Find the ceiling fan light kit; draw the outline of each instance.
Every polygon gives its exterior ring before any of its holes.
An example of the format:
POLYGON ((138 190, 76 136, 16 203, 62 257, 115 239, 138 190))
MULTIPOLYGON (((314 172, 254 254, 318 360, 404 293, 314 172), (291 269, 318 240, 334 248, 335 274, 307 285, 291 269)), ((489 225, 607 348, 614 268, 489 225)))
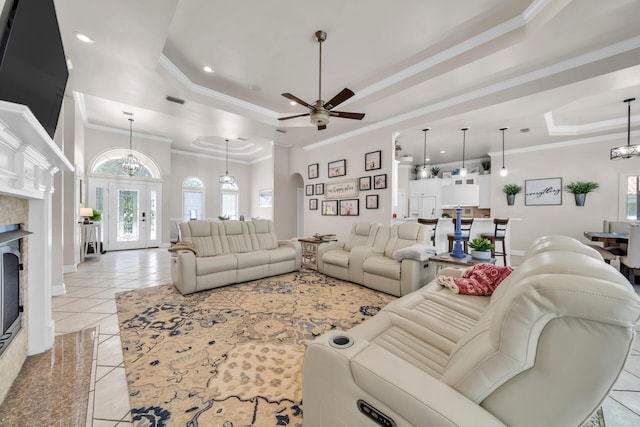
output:
POLYGON ((308 108, 311 112, 279 118, 278 120, 286 120, 300 117, 309 116, 312 125, 316 126, 318 130, 324 130, 329 122, 331 116, 335 117, 360 120, 366 115, 363 113, 357 113, 334 111, 331 110, 356 94, 346 87, 329 101, 325 103, 322 99, 322 43, 326 40, 327 34, 323 31, 316 31, 315 36, 319 46, 319 71, 318 100, 312 105, 297 97, 289 93, 282 93, 282 96, 297 104, 302 105, 308 108))

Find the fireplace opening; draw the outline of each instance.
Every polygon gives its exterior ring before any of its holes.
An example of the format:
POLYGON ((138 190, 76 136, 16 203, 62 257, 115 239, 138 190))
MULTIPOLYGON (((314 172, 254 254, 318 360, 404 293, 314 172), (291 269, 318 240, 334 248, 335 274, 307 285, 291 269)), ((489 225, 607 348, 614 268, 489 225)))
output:
POLYGON ((22 326, 23 308, 22 271, 23 267, 22 260, 22 238, 31 233, 22 229, 20 224, 0 226, 0 325, 2 334, 0 338, 0 355, 6 350, 22 326))

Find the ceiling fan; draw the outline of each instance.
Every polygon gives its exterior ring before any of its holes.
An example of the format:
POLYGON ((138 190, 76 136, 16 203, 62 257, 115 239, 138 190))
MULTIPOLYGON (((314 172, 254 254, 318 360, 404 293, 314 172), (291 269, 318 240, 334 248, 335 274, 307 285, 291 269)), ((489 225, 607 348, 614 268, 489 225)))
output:
POLYGON ((284 97, 299 104, 306 106, 311 112, 302 114, 279 118, 278 120, 286 120, 300 117, 309 116, 313 125, 317 126, 317 130, 325 130, 331 116, 336 117, 360 120, 366 115, 363 113, 358 113, 334 111, 332 109, 356 94, 349 89, 345 88, 330 100, 326 103, 321 99, 322 77, 322 43, 326 40, 327 34, 323 31, 316 31, 315 36, 319 44, 319 81, 318 100, 312 105, 289 93, 281 93, 284 97))

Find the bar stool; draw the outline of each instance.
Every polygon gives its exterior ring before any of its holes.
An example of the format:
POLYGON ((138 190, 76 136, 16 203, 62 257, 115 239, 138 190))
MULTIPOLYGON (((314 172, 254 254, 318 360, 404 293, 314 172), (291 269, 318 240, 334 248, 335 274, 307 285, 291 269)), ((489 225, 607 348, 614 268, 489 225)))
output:
POLYGON ((431 236, 432 245, 436 247, 436 230, 438 222, 438 218, 428 218, 430 219, 422 218, 418 218, 417 222, 421 224, 429 225, 433 225, 431 236))
POLYGON ((509 219, 503 219, 495 218, 493 222, 494 224, 494 233, 482 233, 481 237, 486 239, 490 241, 494 246, 491 251, 491 257, 494 258, 497 254, 503 257, 504 266, 507 266, 507 260, 506 245, 505 241, 506 235, 509 219), (502 242, 502 252, 496 252, 496 242, 502 242))
MULTIPOLYGON (((461 235, 462 233, 461 241, 464 246, 464 252, 468 254, 468 240, 469 242, 471 228, 474 220, 473 218, 461 218, 461 235)), ((455 239, 455 233, 447 233, 448 243, 448 252, 452 252, 455 239)), ((455 217, 452 221, 455 227, 456 221, 455 217)))

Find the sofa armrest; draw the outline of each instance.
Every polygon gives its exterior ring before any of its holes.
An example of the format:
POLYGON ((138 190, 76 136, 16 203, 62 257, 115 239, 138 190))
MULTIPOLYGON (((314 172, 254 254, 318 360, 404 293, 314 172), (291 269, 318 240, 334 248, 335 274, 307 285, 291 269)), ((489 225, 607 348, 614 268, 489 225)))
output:
POLYGON ((430 282, 433 278, 434 273, 433 273, 428 260, 423 261, 419 261, 411 259, 404 259, 401 261, 400 284, 400 296, 403 296, 420 288, 430 282))
POLYGON ((178 250, 171 259, 171 273, 174 286, 184 295, 192 293, 197 291, 196 282, 196 257, 193 252, 186 250, 178 250))
POLYGON ((293 248, 296 252, 296 263, 297 269, 300 269, 302 260, 302 248, 300 242, 296 240, 290 239, 292 240, 278 240, 279 247, 289 247, 293 248))

